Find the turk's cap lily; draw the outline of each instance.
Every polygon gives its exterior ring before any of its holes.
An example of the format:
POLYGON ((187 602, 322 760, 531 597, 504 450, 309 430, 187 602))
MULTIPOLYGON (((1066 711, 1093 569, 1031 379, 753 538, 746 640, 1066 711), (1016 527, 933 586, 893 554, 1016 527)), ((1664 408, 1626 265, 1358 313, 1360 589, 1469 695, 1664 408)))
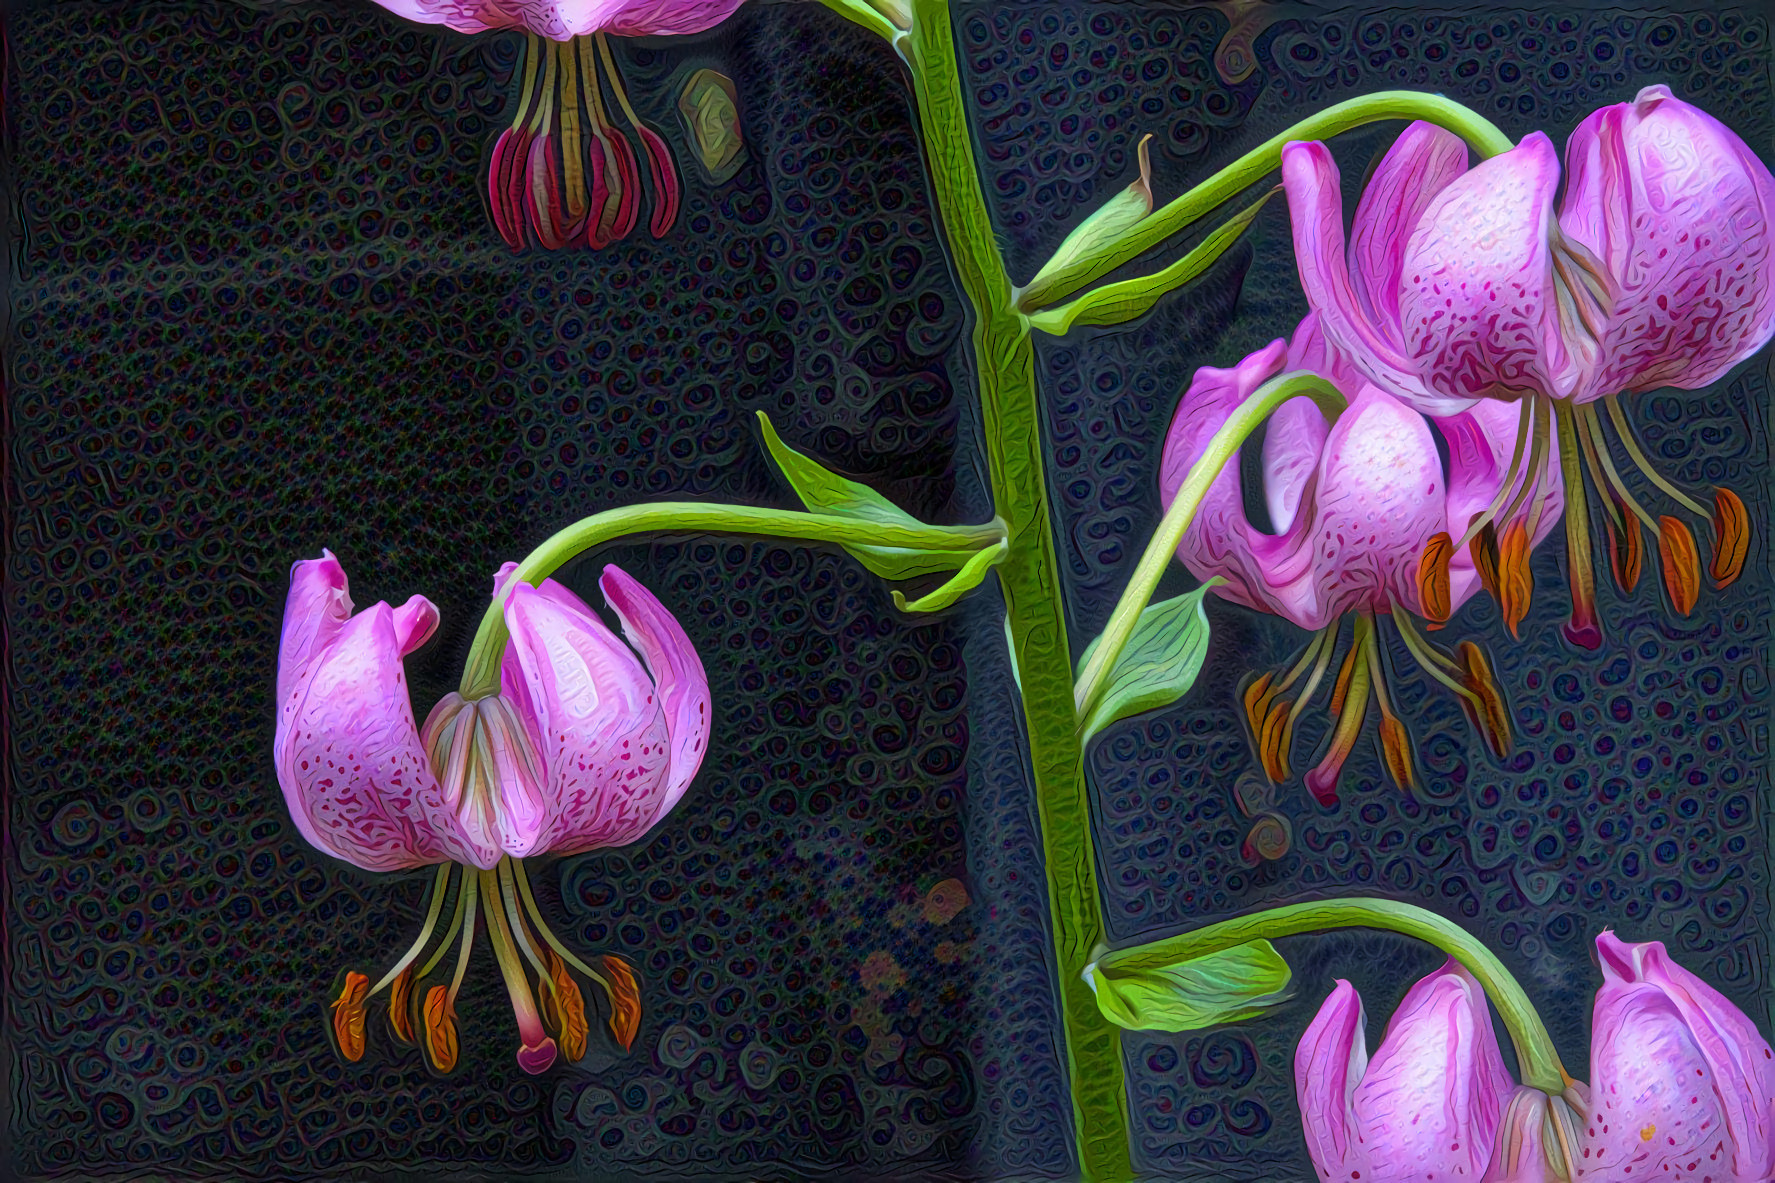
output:
POLYGON ((460 32, 471 33, 516 27, 557 41, 601 31, 620 36, 677 35, 701 32, 721 22, 739 7, 741 0, 375 0, 382 8, 419 23, 442 24, 460 32))
MULTIPOLYGON (((1476 404, 1435 421, 1449 447, 1447 478, 1429 425, 1421 414, 1368 380, 1323 335, 1318 314, 1308 314, 1288 343, 1278 339, 1230 369, 1200 368, 1179 406, 1165 441, 1160 477, 1161 497, 1168 505, 1217 430, 1263 383, 1287 370, 1312 370, 1330 379, 1351 401, 1332 425, 1309 397, 1294 398, 1276 410, 1268 423, 1261 464, 1264 498, 1276 535, 1253 527, 1244 511, 1239 463, 1231 460, 1216 478, 1178 548, 1179 559, 1199 578, 1222 577, 1215 593, 1245 606, 1282 616, 1304 629, 1321 629, 1350 610, 1390 611, 1395 602, 1423 614, 1418 573, 1426 548, 1438 533, 1461 538, 1470 521, 1505 494, 1513 504, 1495 522, 1499 534, 1533 518, 1530 548, 1555 526, 1561 506, 1559 468, 1549 455, 1533 496, 1515 497, 1527 473, 1509 473, 1518 430, 1518 412, 1501 404, 1476 404)), ((1483 582, 1468 547, 1448 554, 1448 604, 1431 613, 1440 620, 1467 600, 1483 582)))
POLYGON ((1363 1004, 1351 984, 1341 979, 1300 1040, 1295 1059, 1295 1083, 1308 1149, 1320 1179, 1372 1183, 1408 1183, 1481 1178, 1491 1161, 1504 1111, 1515 1089, 1499 1049, 1483 990, 1464 968, 1451 959, 1441 969, 1413 985, 1393 1016, 1372 1061, 1367 1053, 1363 1004))
POLYGON ((330 551, 294 565, 280 653, 275 758, 280 785, 298 829, 315 847, 368 870, 389 870, 451 860, 490 870, 505 856, 573 852, 636 841, 678 801, 702 759, 710 725, 708 684, 700 661, 681 627, 648 591, 614 566, 606 568, 600 586, 642 658, 640 662, 578 598, 553 581, 513 588, 503 610, 510 634, 499 693, 473 703, 447 694, 422 729, 415 725, 401 661, 436 629, 437 610, 421 596, 396 609, 381 602, 354 616, 345 573, 330 551))
POLYGON ((1329 337, 1365 375, 1429 414, 1441 413, 1481 397, 1513 400, 1534 393, 1586 402, 1628 391, 1708 385, 1775 335, 1775 281, 1770 265, 1775 187, 1767 167, 1718 121, 1657 85, 1587 118, 1567 144, 1564 197, 1559 155, 1543 132, 1469 169, 1466 146, 1451 133, 1422 122, 1410 126, 1383 159, 1361 198, 1346 253, 1337 166, 1321 143, 1290 143, 1282 158, 1301 282, 1329 337))
POLYGON ((1591 1040, 1591 1111, 1575 1178, 1590 1183, 1635 1183, 1641 1179, 1763 1183, 1775 1176, 1775 1054, 1748 1018, 1713 987, 1671 960, 1661 942, 1628 943, 1605 931, 1596 941, 1604 982, 1595 999, 1591 1040))

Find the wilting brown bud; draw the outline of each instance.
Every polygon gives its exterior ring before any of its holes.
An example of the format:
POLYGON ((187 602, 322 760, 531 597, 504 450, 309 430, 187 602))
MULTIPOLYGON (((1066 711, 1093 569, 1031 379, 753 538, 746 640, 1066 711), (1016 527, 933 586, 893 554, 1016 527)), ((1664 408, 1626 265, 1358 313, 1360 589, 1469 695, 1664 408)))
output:
POLYGON ((1242 846, 1242 855, 1248 861, 1254 863, 1279 859, 1288 852, 1291 842, 1291 827, 1286 819, 1274 813, 1265 812, 1259 815, 1242 846))
POLYGON ((1709 572, 1717 588, 1724 588, 1739 577, 1746 557, 1750 534, 1748 516, 1742 500, 1727 488, 1716 489, 1713 522, 1713 552, 1709 572))
POLYGON ((347 1061, 356 1062, 363 1056, 366 1044, 366 1005, 369 983, 367 976, 356 972, 347 972, 340 997, 331 1005, 333 1028, 341 1054, 347 1061))
POLYGON ((414 978, 412 966, 408 965, 397 976, 391 986, 389 1005, 389 1019, 396 1039, 404 1044, 414 1043, 411 1009, 412 993, 414 978))
POLYGON ((1270 702, 1258 739, 1259 754, 1266 774, 1277 784, 1288 780, 1291 774, 1289 761, 1292 734, 1290 701, 1274 697, 1270 702))
POLYGON ((1693 535, 1684 523, 1672 516, 1660 516, 1660 555, 1665 586, 1671 600, 1679 615, 1688 615, 1693 609, 1698 598, 1700 579, 1698 555, 1693 535))
POLYGON ((566 1061, 576 1061, 583 1057, 587 1048, 589 1029, 585 1013, 584 1001, 578 985, 568 973, 560 957, 551 949, 545 949, 550 979, 542 993, 543 1019, 556 1034, 558 1048, 566 1061))
POLYGON ((1463 700, 1472 720, 1496 756, 1503 759, 1510 754, 1513 744, 1507 709, 1483 650, 1472 641, 1463 641, 1457 648, 1457 657, 1466 674, 1465 685, 1478 700, 1478 708, 1463 700))
POLYGON ((423 1010, 424 1032, 424 1047, 433 1066, 441 1073, 449 1073, 456 1066, 459 1050, 454 1011, 445 988, 441 986, 433 986, 428 992, 423 1010))
POLYGON ((1529 541, 1526 524, 1521 518, 1507 525, 1498 545, 1498 598, 1501 610, 1513 637, 1520 637, 1519 626, 1529 610, 1532 593, 1532 577, 1529 567, 1529 541))
POLYGON ((1437 623, 1447 622, 1451 613, 1451 595, 1449 566, 1453 551, 1452 537, 1446 532, 1439 532, 1429 539, 1423 551, 1417 573, 1417 588, 1423 615, 1430 621, 1437 623))
POLYGON ((1486 592, 1495 600, 1501 600, 1499 585, 1499 548, 1497 535, 1493 524, 1488 522, 1469 542, 1469 551, 1477 573, 1486 592))
POLYGON ((611 955, 601 957, 601 965, 608 979, 612 1010, 610 1025, 614 1036, 625 1051, 629 1050, 638 1031, 641 1018, 641 1006, 638 985, 631 968, 622 958, 611 955))
POLYGON ((1403 723, 1394 714, 1382 714, 1379 727, 1385 761, 1390 775, 1399 789, 1409 792, 1415 785, 1410 737, 1403 723))
POLYGON ((1609 544, 1611 568, 1617 586, 1624 592, 1632 593, 1643 570, 1643 553, 1638 520, 1630 514, 1625 514, 1623 529, 1618 534, 1611 516, 1605 515, 1605 528, 1609 544))

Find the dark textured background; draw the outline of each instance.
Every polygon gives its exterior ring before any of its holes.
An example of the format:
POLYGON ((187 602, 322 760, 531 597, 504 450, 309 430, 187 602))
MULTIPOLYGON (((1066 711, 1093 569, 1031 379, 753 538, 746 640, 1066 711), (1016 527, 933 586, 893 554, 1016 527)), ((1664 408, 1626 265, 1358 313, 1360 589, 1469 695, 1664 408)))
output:
MULTIPOLYGON (((1045 1176, 1067 1169, 1039 860, 995 593, 937 620, 898 617, 879 583, 837 552, 684 537, 607 549, 566 576, 588 598, 602 561, 624 564, 678 613, 706 660, 717 704, 711 755, 681 807, 643 844, 540 868, 542 902, 566 940, 636 962, 647 1015, 631 1055, 597 1042, 584 1063, 526 1078, 492 957, 479 952, 461 1000, 464 1065, 443 1082, 377 1032, 362 1063, 343 1067, 322 1035, 327 991, 343 965, 374 972, 411 939, 428 875, 371 876, 315 853, 291 827, 271 772, 271 685, 288 564, 332 547, 361 605, 423 591, 442 607, 444 628, 407 666, 419 714, 454 683, 494 569, 580 514, 667 495, 787 505, 753 435, 752 411, 769 410, 787 438, 934 521, 987 517, 958 296, 937 241, 901 80, 887 52, 814 5, 750 7, 710 37, 620 48, 632 94, 687 159, 671 104, 687 71, 708 64, 736 79, 750 163, 718 190, 685 167, 686 207, 666 241, 638 236, 600 253, 509 253, 482 212, 484 146, 510 104, 519 39, 418 29, 361 2, 253 9, 209 2, 17 6, 7 19, 10 182, 15 197, 8 380, 8 1053, 12 1170, 28 1176, 404 1173, 581 1177, 1045 1176), (960 879, 970 903, 952 918, 926 905, 960 879)), ((1112 729, 1091 754, 1111 936, 1127 941, 1279 900, 1357 889, 1422 902, 1483 932, 1543 1005, 1570 1065, 1583 1064, 1593 932, 1661 939, 1760 1019, 1769 1015, 1767 364, 1759 359, 1711 391, 1637 400, 1645 442, 1676 478, 1738 488, 1759 530, 1744 580, 1675 622, 1647 579, 1630 601, 1602 591, 1608 645, 1580 656, 1558 641, 1560 542, 1545 545, 1521 645, 1477 598, 1450 627, 1488 644, 1517 717, 1518 754, 1500 767, 1443 694, 1399 686, 1431 783, 1412 801, 1388 787, 1365 740, 1332 810, 1283 785, 1294 851, 1253 869, 1229 787, 1251 766, 1231 703, 1241 673, 1286 658, 1305 638, 1253 613, 1215 606, 1215 650, 1200 685, 1175 709, 1112 729)), ((1323 12, 1291 6, 971 5, 957 15, 994 216, 1018 279, 1130 173, 1137 136, 1154 132, 1156 187, 1165 196, 1316 106, 1390 85, 1444 90, 1518 134, 1567 131, 1587 110, 1661 80, 1771 150, 1770 27, 1762 14, 1323 12), (1256 55, 1248 76, 1211 59, 1231 26, 1256 55)), ((1141 326, 1043 346, 1057 519, 1077 646, 1096 631, 1156 515, 1156 448, 1187 375, 1287 332, 1302 309, 1279 207, 1240 252, 1141 326)), ((1373 1034, 1432 954, 1403 941, 1345 936, 1286 941, 1299 998, 1261 1024, 1126 1040, 1138 1162, 1179 1179, 1307 1177, 1288 1065, 1297 1034, 1337 974, 1364 990, 1373 1034)), ((1352 191, 1386 130, 1339 141, 1352 191)))

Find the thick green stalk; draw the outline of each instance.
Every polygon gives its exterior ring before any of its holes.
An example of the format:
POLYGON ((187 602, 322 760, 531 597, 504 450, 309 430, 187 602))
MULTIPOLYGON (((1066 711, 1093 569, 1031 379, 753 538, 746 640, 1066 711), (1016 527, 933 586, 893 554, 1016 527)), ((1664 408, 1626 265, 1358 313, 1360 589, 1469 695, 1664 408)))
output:
POLYGON ((1256 427, 1285 402, 1300 396, 1312 397, 1329 420, 1334 420, 1346 406, 1345 396, 1327 378, 1306 370, 1282 374, 1257 389, 1237 408, 1211 438, 1203 454, 1192 467, 1151 539, 1132 577, 1079 676, 1075 691, 1077 718, 1088 719, 1140 617, 1200 505, 1221 470, 1256 427))
POLYGON ((1008 553, 998 569, 1021 686, 1039 812, 1079 1166, 1085 1178, 1121 1181, 1132 1177, 1127 1110, 1119 1032, 1101 1016, 1082 973, 1103 933, 1082 754, 1070 708, 1071 669, 1045 481, 1033 348, 1024 319, 1012 306, 1012 289, 997 249, 972 149, 947 0, 913 0, 913 28, 906 44, 935 198, 963 289, 974 307, 973 347, 996 512, 1008 524, 1008 553))
POLYGON ((1291 141, 1323 140, 1368 123, 1399 119, 1428 121, 1451 131, 1466 141, 1481 157, 1491 157, 1513 148, 1512 142, 1498 128, 1476 112, 1440 96, 1410 91, 1386 91, 1351 99, 1320 111, 1270 138, 1200 184, 1160 208, 1122 234, 1086 252, 1053 274, 1045 287, 1044 303, 1055 303, 1167 239, 1278 168, 1283 147, 1291 141))
POLYGON ((1523 1083, 1557 1096, 1571 1083, 1546 1028, 1520 984, 1482 942, 1451 921, 1414 905, 1382 899, 1348 897, 1286 906, 1224 921, 1162 940, 1105 954, 1099 961, 1105 967, 1124 970, 1166 967, 1258 940, 1351 927, 1367 927, 1400 933, 1426 941, 1455 959, 1473 974, 1502 1018, 1514 1044, 1523 1083))
MULTIPOLYGON (((652 531, 702 531, 760 535, 884 547, 953 551, 966 555, 998 542, 1001 530, 996 524, 976 527, 903 526, 854 517, 815 514, 758 507, 688 502, 662 502, 622 507, 594 514, 569 526, 547 539, 519 564, 509 588, 519 582, 538 584, 569 560, 592 546, 628 535, 652 531)), ((508 635, 504 619, 505 595, 490 603, 472 644, 461 684, 461 695, 472 700, 492 693, 498 688, 500 662, 508 635)))

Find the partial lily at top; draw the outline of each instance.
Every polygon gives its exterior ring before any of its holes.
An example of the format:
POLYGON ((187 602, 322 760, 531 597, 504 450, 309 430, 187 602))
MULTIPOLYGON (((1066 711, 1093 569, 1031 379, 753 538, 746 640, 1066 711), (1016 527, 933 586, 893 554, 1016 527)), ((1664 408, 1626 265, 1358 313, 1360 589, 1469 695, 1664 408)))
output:
MULTIPOLYGON (((376 0, 383 7, 409 20, 444 25, 465 33, 522 28, 526 36, 518 103, 513 121, 494 143, 488 182, 489 205, 496 228, 509 245, 519 250, 532 241, 551 251, 579 245, 597 249, 630 235, 645 203, 650 209, 647 228, 658 239, 674 225, 680 202, 680 180, 672 154, 662 136, 638 116, 627 94, 609 38, 697 34, 718 25, 738 8, 741 0, 623 0, 613 3, 582 0, 525 0, 516 4, 479 0, 376 0), (632 138, 639 143, 646 165, 645 187, 632 138)), ((709 98, 731 117, 731 89, 721 96, 702 88, 691 126, 712 126, 737 136, 737 122, 712 116, 709 98)))
MULTIPOLYGON (((1601 644, 1595 609, 1585 476, 1600 498, 1610 566, 1622 590, 1632 591, 1642 567, 1641 525, 1657 540, 1665 588, 1676 611, 1688 614, 1700 590, 1699 554, 1689 526, 1672 514, 1653 515, 1632 492, 1615 460, 1624 455, 1667 499, 1712 525, 1710 575, 1718 588, 1736 579, 1747 553, 1749 523, 1743 501, 1729 489, 1716 489, 1711 508, 1669 482, 1646 458, 1618 397, 1667 387, 1698 389, 1713 383, 1775 336, 1774 179, 1746 144, 1711 116, 1657 86, 1587 117, 1567 142, 1564 178, 1551 140, 1537 131, 1514 148, 1469 168, 1466 144, 1422 121, 1407 129, 1362 196, 1387 215, 1354 228, 1346 250, 1337 167, 1322 142, 1291 143, 1281 157, 1301 281, 1328 338, 1369 380, 1425 414, 1444 415, 1492 400, 1516 406, 1529 457, 1558 451, 1569 506, 1567 540, 1574 613, 1566 637, 1586 649, 1601 644)), ((1475 520, 1456 534, 1475 542, 1475 520)))

